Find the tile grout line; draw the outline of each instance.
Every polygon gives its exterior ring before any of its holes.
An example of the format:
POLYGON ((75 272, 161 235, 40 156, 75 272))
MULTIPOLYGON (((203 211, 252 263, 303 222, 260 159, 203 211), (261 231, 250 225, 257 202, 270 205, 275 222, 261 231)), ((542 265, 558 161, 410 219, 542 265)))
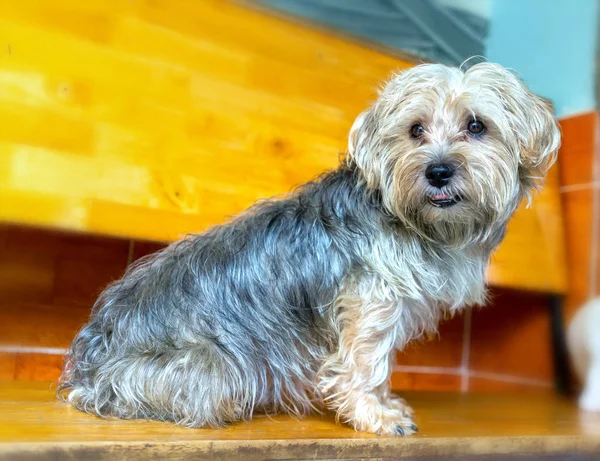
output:
POLYGON ((134 255, 135 246, 135 242, 132 238, 129 242, 128 252, 127 259, 127 264, 126 268, 127 268, 132 264, 134 255))
POLYGON ((600 181, 595 180, 591 182, 569 185, 565 186, 561 186, 559 189, 560 193, 565 193, 574 192, 591 189, 596 188, 600 186, 600 181))
MULTIPOLYGON (((503 382, 519 384, 524 384, 542 387, 552 387, 553 383, 550 381, 545 381, 540 379, 520 377, 519 376, 507 375, 491 372, 483 372, 467 370, 466 373, 468 377, 480 378, 485 379, 503 382)), ((396 365, 393 369, 394 372, 419 373, 424 374, 436 374, 462 376, 463 370, 460 368, 425 366, 410 366, 396 365)))
POLYGON ((461 375, 461 368, 449 367, 423 366, 399 365, 395 365, 392 370, 395 372, 408 372, 428 374, 436 374, 457 375, 461 375))
POLYGON ((55 355, 62 355, 66 354, 68 350, 64 348, 40 347, 33 347, 11 346, 0 346, 0 353, 20 353, 31 354, 38 353, 36 354, 55 355))
POLYGON ((551 381, 546 381, 539 379, 531 378, 527 378, 510 375, 504 375, 496 373, 490 372, 485 372, 469 371, 469 376, 472 377, 485 379, 492 380, 509 383, 521 384, 525 384, 534 386, 545 387, 553 387, 554 383, 551 381))
POLYGON ((469 388, 469 372, 470 354, 471 340, 472 308, 470 308, 465 311, 463 319, 463 333, 462 344, 461 367, 460 366, 461 374, 461 392, 464 393, 468 392, 469 388))

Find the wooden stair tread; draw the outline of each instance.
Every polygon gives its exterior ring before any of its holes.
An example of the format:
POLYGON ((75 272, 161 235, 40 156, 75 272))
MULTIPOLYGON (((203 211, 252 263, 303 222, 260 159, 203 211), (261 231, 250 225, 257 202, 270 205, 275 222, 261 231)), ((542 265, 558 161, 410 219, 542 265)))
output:
POLYGON ((162 422, 105 420, 82 413, 55 399, 53 383, 0 383, 0 459, 46 459, 51 453, 54 459, 106 459, 111 456, 139 459, 186 459, 189 455, 197 459, 235 459, 242 456, 245 461, 264 459, 336 459, 375 458, 395 456, 399 458, 417 456, 421 459, 436 459, 441 453, 447 460, 459 455, 463 459, 502 459, 488 456, 518 453, 536 454, 537 458, 569 453, 600 454, 600 415, 581 415, 572 402, 549 394, 491 395, 485 394, 406 393, 405 397, 416 411, 420 434, 407 438, 380 437, 355 431, 336 424, 331 415, 308 417, 299 421, 282 415, 271 417, 260 416, 247 423, 236 424, 224 429, 189 429, 162 422))

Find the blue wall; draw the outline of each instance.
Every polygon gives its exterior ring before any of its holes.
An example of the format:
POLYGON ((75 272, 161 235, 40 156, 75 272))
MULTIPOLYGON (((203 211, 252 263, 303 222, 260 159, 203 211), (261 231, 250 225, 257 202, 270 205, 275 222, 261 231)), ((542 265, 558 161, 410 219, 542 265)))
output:
POLYGON ((487 56, 489 60, 513 69, 526 81, 533 91, 552 100, 555 105, 557 115, 562 117, 595 109, 594 85, 596 62, 596 37, 598 26, 598 0, 492 0, 490 17, 490 30, 487 42, 487 56))

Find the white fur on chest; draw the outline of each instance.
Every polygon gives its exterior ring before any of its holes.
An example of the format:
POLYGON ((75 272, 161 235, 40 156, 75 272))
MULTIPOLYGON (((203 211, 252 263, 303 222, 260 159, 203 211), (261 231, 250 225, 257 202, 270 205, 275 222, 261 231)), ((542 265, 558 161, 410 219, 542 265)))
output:
POLYGON ((399 241, 396 237, 384 235, 370 244, 366 256, 369 271, 378 275, 385 283, 386 296, 423 304, 432 305, 454 311, 465 306, 484 303, 485 299, 485 272, 489 258, 489 253, 476 248, 441 249, 437 251, 423 248, 418 240, 399 241))
POLYGON ((466 306, 481 303, 485 300, 485 270, 487 259, 482 253, 468 249, 445 250, 437 254, 428 253, 415 241, 399 242, 396 238, 383 235, 365 246, 365 265, 346 280, 336 302, 336 314, 332 320, 339 333, 345 325, 358 323, 362 326, 357 330, 386 332, 386 344, 401 348, 410 341, 426 334, 435 332, 441 318, 466 306))

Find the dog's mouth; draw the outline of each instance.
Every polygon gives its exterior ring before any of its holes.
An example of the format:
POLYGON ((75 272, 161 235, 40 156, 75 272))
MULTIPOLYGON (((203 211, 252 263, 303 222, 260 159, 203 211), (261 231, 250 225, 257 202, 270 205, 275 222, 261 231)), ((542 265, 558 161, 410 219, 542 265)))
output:
POLYGON ((439 193, 432 195, 429 199, 429 203, 435 207, 440 208, 447 208, 455 205, 463 199, 458 195, 452 195, 445 193, 439 193))

